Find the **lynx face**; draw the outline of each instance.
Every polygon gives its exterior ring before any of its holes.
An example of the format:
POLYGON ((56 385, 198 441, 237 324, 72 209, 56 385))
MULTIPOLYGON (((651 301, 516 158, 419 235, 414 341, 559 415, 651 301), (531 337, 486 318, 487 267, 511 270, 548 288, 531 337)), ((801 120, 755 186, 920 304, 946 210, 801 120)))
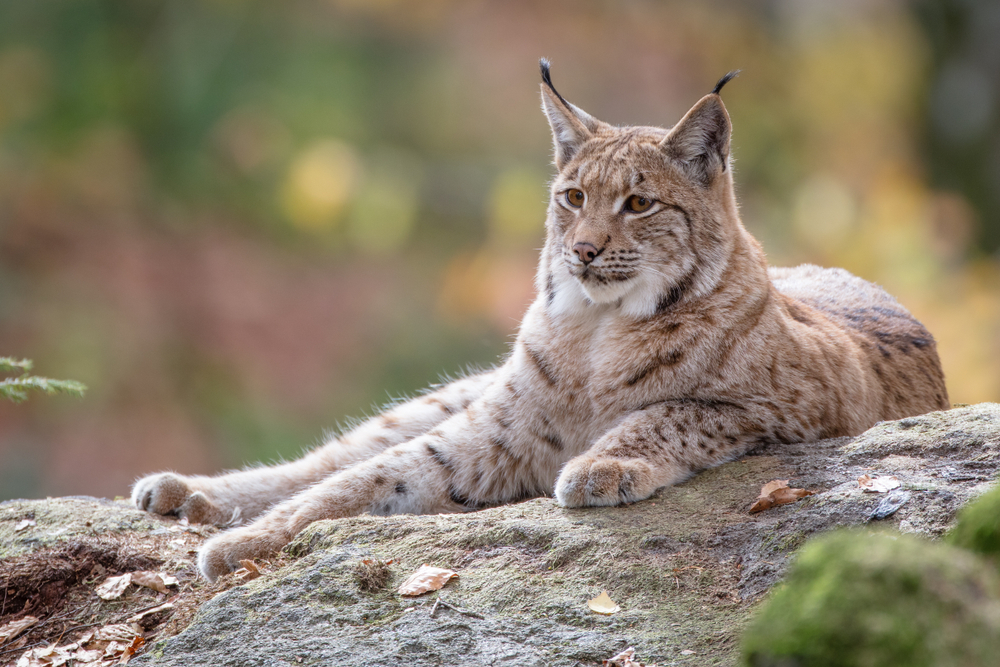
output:
POLYGON ((610 174, 585 166, 604 162, 591 153, 608 153, 615 141, 593 141, 572 164, 560 174, 553 187, 550 233, 558 244, 560 265, 577 281, 586 297, 596 304, 613 303, 627 296, 641 297, 660 293, 662 287, 679 283, 697 261, 692 249, 691 216, 678 202, 684 198, 677 194, 686 185, 673 171, 657 140, 663 138, 653 135, 619 149, 628 164, 642 163, 645 169, 621 168, 610 174))
POLYGON ((708 175, 717 169, 728 170, 729 117, 718 98, 711 95, 694 108, 670 131, 652 127, 617 128, 597 120, 566 101, 552 89, 543 87, 543 107, 552 123, 559 173, 552 185, 547 227, 550 277, 545 279, 557 312, 567 312, 593 304, 621 305, 623 314, 638 318, 647 317, 687 292, 697 296, 699 286, 715 281, 701 268, 719 265, 711 259, 727 254, 730 241, 724 221, 733 218, 732 197, 708 175))

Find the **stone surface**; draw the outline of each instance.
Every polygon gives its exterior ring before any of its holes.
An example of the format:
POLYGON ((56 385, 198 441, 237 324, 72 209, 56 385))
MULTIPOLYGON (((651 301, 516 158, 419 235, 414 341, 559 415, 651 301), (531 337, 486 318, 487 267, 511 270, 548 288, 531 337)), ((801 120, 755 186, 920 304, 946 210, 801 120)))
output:
MULTIPOLYGON (((170 639, 151 637, 145 653, 130 662, 136 665, 567 665, 595 665, 632 645, 641 661, 667 665, 727 665, 738 663, 740 634, 763 595, 782 575, 796 549, 811 535, 840 526, 866 526, 873 531, 888 528, 938 537, 950 526, 959 507, 991 486, 1000 465, 1000 404, 980 404, 879 425, 856 438, 767 447, 662 491, 650 499, 627 507, 567 510, 548 498, 462 515, 363 517, 314 523, 296 539, 281 562, 271 566, 262 577, 222 593, 203 606, 187 629, 170 639), (896 475, 910 496, 895 513, 881 521, 869 519, 885 495, 861 492, 856 479, 864 474, 896 475), (395 595, 395 587, 423 562, 460 572, 442 591, 411 599, 395 595), (777 478, 818 493, 803 500, 752 515, 747 512, 764 484, 777 478), (383 591, 363 592, 355 569, 364 558, 393 559, 388 587, 383 591), (586 602, 604 589, 622 609, 618 614, 603 617, 588 610, 586 602)), ((89 514, 108 515, 86 529, 162 531, 164 523, 117 504, 93 506, 89 514)), ((0 543, 27 549, 26 537, 10 532, 31 504, 40 528, 55 500, 0 504, 0 543)), ((82 527, 69 521, 66 537, 82 527)))

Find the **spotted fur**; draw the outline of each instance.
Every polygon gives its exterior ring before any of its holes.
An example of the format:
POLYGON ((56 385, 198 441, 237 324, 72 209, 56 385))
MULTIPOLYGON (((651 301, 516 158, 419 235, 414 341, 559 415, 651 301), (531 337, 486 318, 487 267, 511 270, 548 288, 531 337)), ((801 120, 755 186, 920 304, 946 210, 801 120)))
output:
POLYGON ((635 502, 698 471, 736 457, 761 443, 802 441, 856 434, 877 422, 949 407, 933 337, 900 304, 878 287, 840 270, 809 266, 768 270, 761 248, 740 223, 730 168, 730 119, 718 93, 728 76, 672 129, 609 126, 567 102, 555 90, 543 62, 542 103, 554 135, 556 167, 537 277, 538 297, 525 314, 512 353, 497 369, 463 378, 389 410, 295 462, 212 477, 188 477, 166 472, 139 480, 132 498, 141 509, 217 524, 253 520, 208 541, 199 553, 200 570, 211 579, 238 566, 240 559, 272 555, 312 521, 360 514, 463 512, 550 494, 565 508, 635 502))

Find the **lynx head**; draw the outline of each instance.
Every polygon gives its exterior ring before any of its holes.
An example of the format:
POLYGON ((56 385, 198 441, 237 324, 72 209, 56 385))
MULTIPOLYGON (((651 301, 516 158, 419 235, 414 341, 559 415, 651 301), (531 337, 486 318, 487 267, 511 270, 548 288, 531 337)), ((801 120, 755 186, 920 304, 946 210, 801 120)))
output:
POLYGON ((557 312, 585 311, 600 304, 620 307, 624 316, 646 318, 698 293, 711 289, 720 277, 741 226, 738 219, 729 164, 731 125, 718 91, 737 73, 729 73, 670 130, 654 127, 615 127, 596 119, 564 99, 551 84, 548 61, 542 60, 542 104, 552 129, 558 173, 553 182, 547 220, 547 239, 539 274, 540 289, 546 290, 550 308, 557 312))

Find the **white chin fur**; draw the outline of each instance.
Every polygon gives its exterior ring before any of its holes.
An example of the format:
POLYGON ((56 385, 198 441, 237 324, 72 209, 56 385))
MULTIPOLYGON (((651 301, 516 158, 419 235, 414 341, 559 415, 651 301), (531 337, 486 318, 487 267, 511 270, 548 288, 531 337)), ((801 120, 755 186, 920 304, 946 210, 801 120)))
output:
POLYGON ((583 290, 595 303, 610 304, 615 304, 619 306, 621 315, 636 319, 645 319, 655 314, 662 290, 661 286, 651 284, 651 279, 646 273, 641 273, 635 278, 625 281, 611 284, 590 286, 580 285, 583 290))
POLYGON ((557 314, 566 314, 593 315, 609 306, 616 306, 620 308, 620 314, 628 318, 643 319, 652 316, 656 311, 663 288, 652 284, 649 276, 642 274, 630 280, 602 285, 595 283, 585 284, 567 272, 557 278, 557 288, 555 297, 550 307, 550 312, 557 314))
POLYGON ((604 284, 600 284, 596 282, 587 282, 577 281, 584 294, 595 304, 609 304, 616 303, 630 292, 634 286, 634 280, 623 281, 604 284))

